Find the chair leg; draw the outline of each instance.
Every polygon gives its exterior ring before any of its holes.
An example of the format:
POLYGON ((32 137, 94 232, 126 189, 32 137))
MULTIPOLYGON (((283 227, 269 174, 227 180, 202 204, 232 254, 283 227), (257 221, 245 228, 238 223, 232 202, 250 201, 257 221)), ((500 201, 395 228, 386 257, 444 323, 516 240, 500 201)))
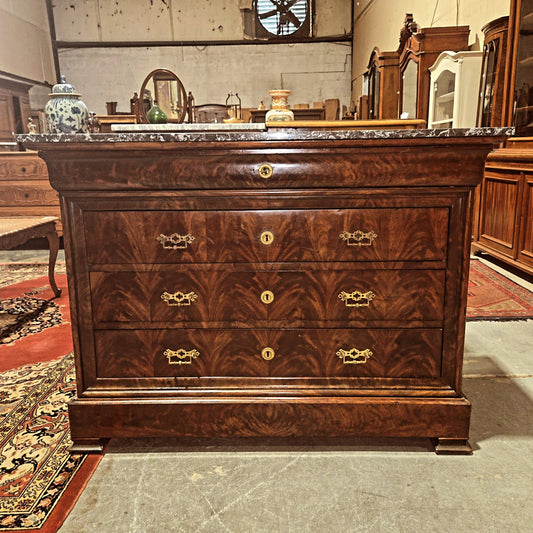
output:
POLYGON ((47 234, 47 238, 48 240, 50 253, 49 258, 48 276, 50 285, 54 293, 55 297, 59 297, 61 294, 61 289, 57 287, 54 274, 56 261, 58 253, 59 247, 59 237, 55 229, 47 234))

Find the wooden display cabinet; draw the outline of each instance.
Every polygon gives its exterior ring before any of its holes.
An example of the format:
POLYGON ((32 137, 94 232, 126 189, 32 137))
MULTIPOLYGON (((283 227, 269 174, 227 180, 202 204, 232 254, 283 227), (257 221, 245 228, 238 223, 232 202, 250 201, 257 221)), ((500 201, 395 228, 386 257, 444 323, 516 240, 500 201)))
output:
POLYGON ((420 29, 414 21, 411 14, 407 14, 400 38, 399 59, 400 79, 399 118, 420 119, 427 120, 429 108, 430 76, 429 68, 436 60, 440 53, 447 50, 456 52, 468 49, 468 36, 470 31, 468 26, 438 27, 420 29))
POLYGON ((389 52, 382 52, 376 47, 371 54, 366 75, 368 86, 368 109, 367 116, 360 118, 367 119, 394 119, 398 117, 398 102, 399 70, 398 66, 399 56, 397 51, 389 52))
POLYGON ((487 42, 484 47, 483 73, 478 121, 478 125, 515 125, 518 134, 525 136, 509 139, 508 143, 488 156, 483 180, 476 192, 477 201, 475 205, 473 240, 473 251, 487 253, 529 274, 533 274, 533 248, 532 225, 533 197, 532 193, 533 175, 533 139, 532 134, 533 88, 533 0, 512 0, 507 33, 505 26, 506 18, 500 19, 485 26, 487 42))
POLYGON ((504 103, 505 81, 509 76, 509 68, 506 60, 508 43, 508 34, 509 16, 504 16, 488 23, 482 29, 485 36, 484 41, 480 85, 477 122, 478 126, 489 127, 501 126, 505 124, 504 115, 504 103))

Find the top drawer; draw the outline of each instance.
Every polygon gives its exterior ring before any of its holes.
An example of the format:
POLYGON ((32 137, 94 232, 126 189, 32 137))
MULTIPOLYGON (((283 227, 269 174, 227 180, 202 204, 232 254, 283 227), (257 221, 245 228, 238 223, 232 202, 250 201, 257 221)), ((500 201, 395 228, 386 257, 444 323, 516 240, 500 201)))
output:
POLYGON ((260 211, 89 211, 84 213, 88 262, 92 264, 140 264, 202 262, 217 263, 233 263, 301 261, 443 261, 446 255, 448 219, 448 208, 379 208, 375 209, 347 209, 260 211))

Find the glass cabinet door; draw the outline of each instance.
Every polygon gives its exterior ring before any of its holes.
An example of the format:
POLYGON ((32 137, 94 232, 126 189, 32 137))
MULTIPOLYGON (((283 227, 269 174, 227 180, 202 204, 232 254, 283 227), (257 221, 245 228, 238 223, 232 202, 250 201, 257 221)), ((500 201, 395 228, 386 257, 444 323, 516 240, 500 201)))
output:
POLYGON ((498 63, 500 39, 495 39, 485 44, 481 77, 481 91, 479 103, 478 118, 478 122, 480 127, 491 126, 492 108, 493 110, 495 88, 496 74, 496 68, 498 63))
POLYGON ((418 71, 418 63, 414 61, 409 60, 402 74, 402 105, 400 118, 407 119, 415 119, 417 114, 417 93, 418 71))
POLYGON ((380 71, 377 64, 375 62, 370 69, 368 76, 368 91, 369 113, 369 119, 379 119, 380 101, 380 71))
POLYGON ((431 127, 438 128, 449 128, 453 126, 453 116, 455 92, 455 73, 448 70, 444 70, 433 84, 434 95, 433 104, 433 119, 431 127))
POLYGON ((533 135, 533 0, 522 0, 520 16, 520 23, 518 41, 516 65, 515 96, 514 109, 514 125, 517 129, 519 135, 533 135))

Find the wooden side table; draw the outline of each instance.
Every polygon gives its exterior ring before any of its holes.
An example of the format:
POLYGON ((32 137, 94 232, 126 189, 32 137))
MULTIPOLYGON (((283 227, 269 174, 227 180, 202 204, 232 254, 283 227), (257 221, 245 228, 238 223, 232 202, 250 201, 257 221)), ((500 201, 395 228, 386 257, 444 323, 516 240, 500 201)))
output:
POLYGON ((56 228, 56 223, 59 219, 56 217, 46 216, 48 217, 14 217, 4 218, 0 217, 0 250, 9 250, 21 245, 33 238, 44 237, 48 239, 50 253, 49 258, 48 276, 50 285, 54 293, 55 297, 59 297, 61 293, 61 289, 57 287, 54 275, 55 265, 59 248, 59 237, 56 228))

